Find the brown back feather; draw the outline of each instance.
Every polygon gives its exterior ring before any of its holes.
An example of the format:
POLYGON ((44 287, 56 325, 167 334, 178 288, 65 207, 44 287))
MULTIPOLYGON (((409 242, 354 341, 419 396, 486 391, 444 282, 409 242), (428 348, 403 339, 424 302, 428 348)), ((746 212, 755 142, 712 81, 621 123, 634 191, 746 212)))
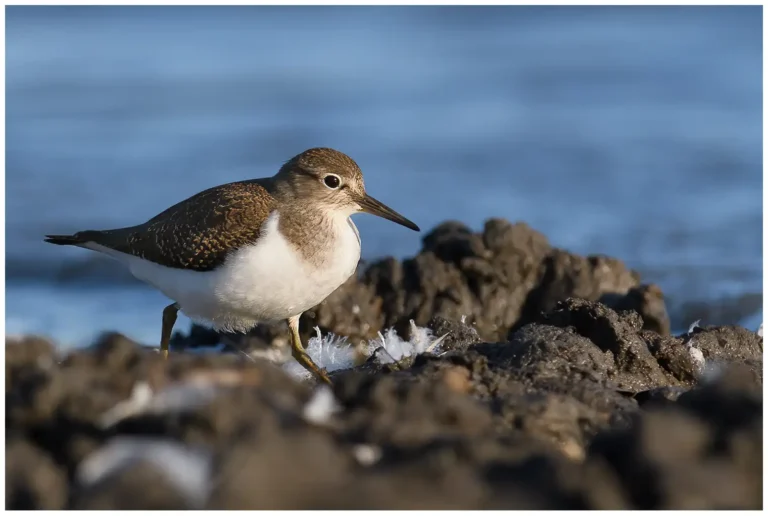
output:
POLYGON ((228 253, 258 240, 262 225, 274 207, 275 200, 269 192, 270 179, 259 179, 221 185, 201 192, 169 208, 143 224, 123 229, 83 233, 91 241, 123 253, 130 254, 168 267, 198 271, 212 270, 223 263, 228 253))

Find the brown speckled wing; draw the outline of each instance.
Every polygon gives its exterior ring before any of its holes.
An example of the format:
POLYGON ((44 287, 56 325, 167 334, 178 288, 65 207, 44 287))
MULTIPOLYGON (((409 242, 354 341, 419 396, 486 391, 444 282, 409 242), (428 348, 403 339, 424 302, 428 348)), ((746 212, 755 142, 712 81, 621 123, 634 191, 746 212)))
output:
POLYGON ((88 240, 121 252, 139 257, 168 267, 198 271, 210 271, 223 263, 228 253, 257 240, 262 225, 274 208, 274 199, 267 190, 269 180, 252 180, 223 185, 201 192, 171 207, 142 225, 115 230, 82 233, 88 240))

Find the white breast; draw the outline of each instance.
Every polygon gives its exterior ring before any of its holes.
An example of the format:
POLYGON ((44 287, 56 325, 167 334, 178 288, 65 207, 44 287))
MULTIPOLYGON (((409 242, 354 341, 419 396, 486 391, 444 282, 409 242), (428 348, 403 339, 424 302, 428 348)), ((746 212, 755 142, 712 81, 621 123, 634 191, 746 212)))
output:
POLYGON ((360 258, 360 241, 355 227, 348 217, 339 216, 331 225, 336 244, 328 247, 322 258, 323 266, 319 268, 306 261, 295 248, 278 230, 279 215, 275 211, 264 224, 258 241, 231 254, 222 266, 212 271, 199 272, 170 268, 92 244, 87 247, 111 255, 127 265, 134 276, 150 284, 179 304, 181 311, 194 320, 208 323, 221 330, 230 331, 247 331, 259 322, 285 319, 299 314, 320 303, 354 273, 360 258))

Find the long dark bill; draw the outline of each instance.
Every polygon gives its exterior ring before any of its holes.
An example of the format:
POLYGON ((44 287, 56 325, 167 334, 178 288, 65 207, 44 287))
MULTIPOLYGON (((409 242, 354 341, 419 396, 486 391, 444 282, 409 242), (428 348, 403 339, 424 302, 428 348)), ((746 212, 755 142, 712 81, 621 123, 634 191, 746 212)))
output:
POLYGON ((366 194, 363 198, 358 201, 362 211, 371 214, 384 218, 399 224, 415 231, 420 231, 420 228, 414 223, 393 210, 371 196, 366 194))

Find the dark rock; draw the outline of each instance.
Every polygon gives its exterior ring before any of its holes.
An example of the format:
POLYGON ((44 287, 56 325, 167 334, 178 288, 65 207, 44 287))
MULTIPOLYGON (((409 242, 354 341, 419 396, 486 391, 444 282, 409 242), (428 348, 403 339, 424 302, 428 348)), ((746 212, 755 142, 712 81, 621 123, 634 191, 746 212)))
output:
POLYGON ((444 351, 453 350, 463 350, 472 345, 482 341, 475 328, 459 321, 448 320, 439 316, 435 316, 428 322, 427 326, 433 333, 434 337, 440 337, 445 336, 440 345, 440 349, 444 351))
POLYGON ((347 432, 354 440, 382 445, 405 446, 417 446, 436 438, 447 438, 453 435, 479 435, 490 428, 491 418, 487 411, 463 393, 458 393, 443 381, 428 381, 420 377, 413 378, 409 373, 394 373, 385 376, 343 377, 336 387, 336 391, 346 410, 344 419, 347 432))
MULTIPOLYGON (((448 222, 438 226, 425 236, 421 253, 403 262, 390 258, 373 263, 356 278, 352 278, 326 300, 303 317, 302 326, 305 335, 317 324, 323 330, 357 339, 374 338, 377 332, 390 326, 402 331, 412 318, 417 325, 424 326, 435 316, 457 321, 465 317, 483 339, 502 340, 511 329, 537 319, 541 312, 551 310, 558 301, 573 296, 595 301, 607 293, 625 294, 639 284, 639 276, 617 260, 603 257, 581 257, 551 247, 544 236, 523 223, 513 224, 500 219, 489 219, 481 233, 474 233, 460 223, 448 222)), ((656 302, 651 308, 658 310, 656 302)))
POLYGON ((618 312, 632 310, 638 313, 643 321, 643 328, 664 335, 670 335, 670 322, 662 291, 656 284, 650 284, 631 288, 626 294, 622 295, 613 293, 605 294, 598 301, 618 312))
POLYGON ((33 509, 60 510, 64 508, 67 500, 68 489, 66 474, 52 459, 45 451, 38 448, 23 439, 13 438, 6 442, 6 473, 5 478, 6 510, 29 510, 33 509))
POLYGON ((7 339, 6 344, 5 366, 6 376, 6 404, 12 404, 16 398, 27 396, 29 391, 39 384, 46 381, 48 371, 54 367, 58 358, 53 344, 46 340, 35 337, 29 337, 19 340, 13 340, 7 339))
POLYGON ((742 364, 736 363, 724 367, 714 379, 704 383, 698 388, 684 393, 678 400, 678 405, 691 411, 700 417, 718 426, 721 431, 729 432, 750 424, 757 416, 762 414, 762 383, 758 377, 751 368, 742 364))
POLYGON ((274 347, 281 347, 288 346, 290 336, 286 321, 282 321, 274 323, 262 323, 246 333, 222 332, 197 324, 193 324, 188 335, 177 331, 173 334, 170 344, 170 350, 177 351, 188 349, 213 348, 220 346, 219 351, 249 354, 254 351, 261 351, 274 347))
POLYGON ((762 339, 755 332, 739 326, 724 326, 716 327, 695 327, 692 332, 684 336, 685 342, 694 345, 703 352, 706 361, 739 361, 762 360, 762 339))
POLYGON ((601 256, 581 257, 555 248, 544 261, 545 272, 537 286, 531 291, 527 305, 527 317, 516 324, 519 326, 529 320, 535 320, 540 313, 552 310, 558 302, 570 297, 588 300, 597 300, 606 293, 626 293, 629 289, 638 285, 640 276, 635 272, 627 269, 621 261, 615 259, 601 256))
POLYGON ((45 344, 24 352, 7 344, 11 374, 7 388, 6 501, 8 508, 146 509, 203 507, 213 509, 410 509, 417 508, 510 509, 755 508, 761 503, 761 376, 754 371, 757 363, 742 332, 708 327, 692 335, 712 335, 713 342, 704 346, 725 363, 732 353, 740 370, 726 367, 683 381, 660 361, 675 359, 674 346, 687 350, 685 338, 664 337, 642 329, 638 316, 629 312, 619 314, 598 303, 568 300, 537 322, 514 331, 509 342, 478 342, 471 326, 434 319, 434 330, 451 332, 455 340, 441 355, 422 355, 398 367, 360 367, 333 375, 339 411, 308 421, 303 412, 313 394, 309 385, 297 383, 271 364, 246 360, 240 355, 202 355, 174 353, 168 361, 118 335, 106 335, 94 347, 69 353, 63 360, 40 361, 52 352, 45 344), (162 439, 207 451, 214 458, 201 501, 193 505, 182 486, 183 472, 161 471, 156 463, 139 460, 88 485, 77 484, 77 473, 84 460, 122 436, 162 439), (102 415, 131 396, 137 382, 145 382, 154 392, 173 385, 215 385, 213 397, 177 410, 136 414, 105 427, 102 415))
POLYGON ((643 323, 635 312, 625 312, 618 314, 601 304, 571 298, 558 304, 554 310, 542 316, 542 322, 562 328, 572 327, 576 333, 587 338, 603 352, 609 355, 614 367, 611 377, 621 389, 638 392, 669 384, 671 379, 669 374, 664 371, 652 354, 640 331, 643 323))
POLYGON ((762 506, 762 402, 753 379, 739 379, 740 374, 732 374, 717 382, 681 395, 677 404, 643 413, 637 423, 630 428, 598 436, 590 448, 590 460, 607 461, 620 479, 634 506, 641 509, 755 509, 762 506))
POLYGON ((163 471, 159 471, 156 467, 144 461, 138 462, 94 485, 76 492, 73 502, 73 508, 77 510, 183 510, 193 508, 189 506, 183 494, 175 487, 173 482, 163 471))
POLYGON ((377 332, 384 328, 384 315, 382 311, 382 298, 376 295, 374 288, 360 282, 354 275, 318 306, 303 314, 300 323, 300 330, 304 340, 315 333, 314 327, 319 327, 325 332, 332 332, 338 335, 346 336, 355 341, 375 338, 377 332))
POLYGON ((174 332, 171 339, 169 347, 171 351, 188 349, 212 347, 221 342, 222 338, 219 332, 201 325, 193 323, 188 335, 184 335, 179 332, 174 332))
POLYGON ((689 386, 695 384, 703 371, 700 365, 696 363, 690 349, 686 344, 684 339, 671 337, 664 337, 658 334, 650 332, 641 332, 641 336, 646 343, 650 352, 658 362, 659 365, 669 374, 680 381, 682 385, 689 386))
MULTIPOLYGON (((70 352, 60 363, 56 363, 34 376, 18 376, 7 395, 6 420, 9 431, 29 436, 35 445, 45 450, 71 473, 82 459, 103 444, 111 433, 100 424, 102 416, 119 402, 128 399, 137 382, 145 382, 155 390, 190 375, 205 374, 212 368, 222 369, 232 376, 256 375, 259 380, 283 387, 282 392, 293 393, 306 388, 287 378, 283 372, 266 363, 246 361, 232 355, 202 356, 174 354, 166 361, 157 353, 142 347, 117 334, 104 335, 92 348, 70 352)), ((30 354, 27 361, 36 363, 37 358, 30 354)))
POLYGON ((221 456, 213 491, 208 505, 211 509, 226 510, 258 509, 263 510, 304 510, 328 507, 339 494, 349 489, 354 464, 350 454, 343 452, 328 434, 306 427, 295 427, 283 428, 269 424, 262 424, 255 429, 252 437, 243 436, 230 444, 221 456))
POLYGON ((15 380, 14 374, 18 374, 22 370, 28 367, 41 366, 46 369, 46 364, 52 364, 56 357, 56 350, 53 343, 45 339, 37 337, 27 337, 20 339, 11 339, 7 338, 6 343, 5 365, 6 369, 6 387, 15 380))
POLYGON ((684 393, 688 391, 686 387, 669 386, 665 387, 659 387, 638 393, 633 397, 637 401, 639 405, 645 407, 646 404, 664 405, 670 402, 675 402, 684 393))

